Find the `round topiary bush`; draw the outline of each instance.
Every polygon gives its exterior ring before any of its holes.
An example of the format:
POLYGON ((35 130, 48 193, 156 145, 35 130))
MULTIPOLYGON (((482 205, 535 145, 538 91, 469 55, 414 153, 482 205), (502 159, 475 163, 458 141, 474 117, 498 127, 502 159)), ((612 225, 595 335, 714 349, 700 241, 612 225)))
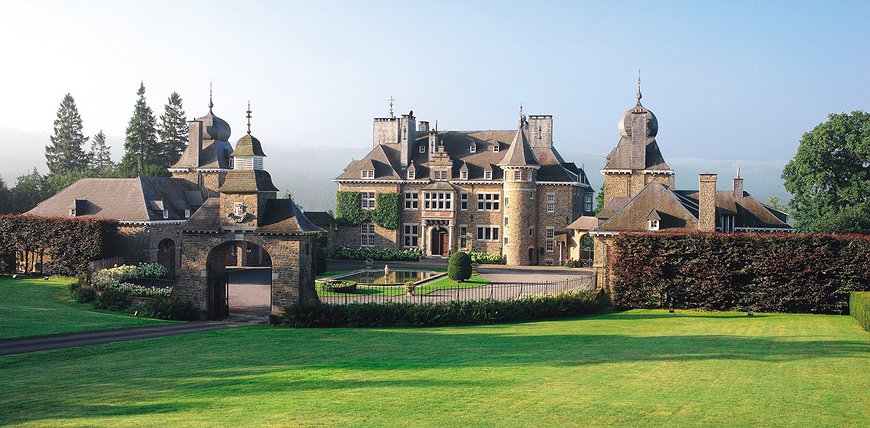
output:
POLYGON ((459 251, 450 256, 448 266, 448 277, 454 281, 461 282, 470 278, 472 273, 471 258, 467 253, 459 251))

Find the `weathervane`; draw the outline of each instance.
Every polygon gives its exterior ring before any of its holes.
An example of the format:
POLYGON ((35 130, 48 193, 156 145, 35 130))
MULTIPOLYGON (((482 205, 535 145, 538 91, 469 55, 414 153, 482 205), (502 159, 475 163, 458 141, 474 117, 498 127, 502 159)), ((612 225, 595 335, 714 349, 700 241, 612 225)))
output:
POLYGON ((640 73, 641 71, 639 67, 638 72, 638 79, 637 83, 638 87, 636 96, 638 104, 640 104, 640 101, 642 97, 641 88, 641 80, 640 73))
POLYGON ((395 99, 392 96, 388 99, 389 103, 389 109, 390 117, 393 118, 395 117, 393 108, 395 99))
POLYGON ((208 105, 210 113, 212 112, 213 104, 212 98, 213 93, 212 88, 212 83, 210 80, 209 89, 209 103, 208 105))
POLYGON ((247 122, 247 132, 250 136, 251 132, 251 120, 252 116, 251 113, 252 113, 250 105, 250 101, 248 101, 246 114, 247 122))

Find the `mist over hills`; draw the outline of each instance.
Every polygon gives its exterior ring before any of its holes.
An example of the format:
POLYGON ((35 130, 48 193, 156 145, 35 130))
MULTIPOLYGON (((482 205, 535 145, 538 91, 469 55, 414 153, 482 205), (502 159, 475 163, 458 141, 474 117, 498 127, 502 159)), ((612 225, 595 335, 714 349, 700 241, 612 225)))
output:
MULTIPOLYGON (((266 149, 265 167, 272 175, 274 184, 283 192, 288 190, 299 205, 310 211, 332 210, 335 206, 335 192, 338 186, 331 181, 344 169, 352 159, 360 159, 371 150, 371 146, 336 147, 324 146, 283 148, 270 145, 266 149)), ((741 166, 741 175, 745 180, 746 190, 761 201, 766 201, 772 195, 778 196, 783 203, 791 198, 782 185, 781 172, 788 160, 757 161, 753 160, 717 160, 667 157, 667 148, 663 148, 667 162, 676 172, 676 185, 678 189, 698 189, 698 173, 719 173, 718 186, 720 190, 729 189, 737 167, 741 166)), ((45 133, 30 132, 0 127, 0 175, 9 187, 14 185, 18 176, 28 173, 35 166, 42 174, 47 172, 43 150, 49 141, 49 135, 45 133)), ((604 179, 600 173, 604 163, 604 155, 589 155, 560 150, 563 158, 585 168, 590 181, 597 193, 604 179)), ((109 135, 107 139, 116 162, 121 157, 123 150, 123 137, 109 135)))

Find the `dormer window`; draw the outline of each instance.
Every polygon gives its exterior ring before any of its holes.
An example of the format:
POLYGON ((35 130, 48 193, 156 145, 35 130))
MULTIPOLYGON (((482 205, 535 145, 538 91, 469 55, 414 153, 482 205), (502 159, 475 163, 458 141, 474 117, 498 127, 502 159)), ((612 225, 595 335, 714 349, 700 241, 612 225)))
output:
POLYGON ((69 208, 68 212, 68 216, 71 217, 76 217, 76 209, 74 208, 69 208))
POLYGON ((416 177, 416 173, 414 170, 411 170, 407 171, 407 179, 410 180, 414 180, 416 177))
POLYGON ((463 171, 460 172, 460 179, 463 180, 467 180, 468 178, 468 171, 463 170, 463 171))
POLYGON ((492 150, 494 152, 499 152, 500 150, 500 146, 498 142, 497 142, 493 145, 492 150))
POLYGON ((476 153, 476 143, 471 143, 469 146, 469 152, 472 153, 476 153))
POLYGON ((191 215, 191 210, 189 209, 185 209, 184 212, 184 216, 185 218, 189 218, 191 215))
POLYGON ((168 209, 164 209, 163 212, 163 219, 168 219, 169 217, 169 211, 168 209))
POLYGON ((418 149, 419 151, 419 153, 425 153, 426 151, 426 146, 424 144, 420 144, 418 149))
POLYGON ((484 171, 484 179, 487 180, 492 180, 492 178, 493 174, 491 170, 488 170, 484 171))
POLYGON ((375 177, 375 171, 373 170, 362 170, 361 173, 361 178, 364 179, 374 179, 375 177))
POLYGON ((647 228, 651 231, 658 231, 659 229, 659 221, 657 220, 649 220, 648 222, 649 228, 647 228))

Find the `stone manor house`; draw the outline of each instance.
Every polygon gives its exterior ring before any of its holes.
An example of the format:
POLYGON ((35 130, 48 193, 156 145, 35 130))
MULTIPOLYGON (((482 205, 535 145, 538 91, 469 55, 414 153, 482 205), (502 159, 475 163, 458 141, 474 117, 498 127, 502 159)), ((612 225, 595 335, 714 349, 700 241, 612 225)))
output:
MULTIPOLYGON (((516 130, 448 131, 431 129, 427 121, 418 121, 412 112, 399 117, 375 118, 373 122, 373 149, 362 159, 352 161, 334 181, 339 185, 338 193, 359 193, 360 211, 375 211, 379 194, 398 194, 401 202, 399 226, 393 230, 370 221, 338 227, 333 235, 334 245, 352 247, 373 247, 397 249, 418 249, 426 256, 446 256, 458 250, 503 254, 510 265, 558 264, 567 251, 557 246, 556 235, 576 219, 593 213, 593 191, 583 170, 562 158, 553 143, 553 117, 549 115, 520 115, 516 130)), ((340 220, 342 206, 337 208, 336 217, 340 220)))

